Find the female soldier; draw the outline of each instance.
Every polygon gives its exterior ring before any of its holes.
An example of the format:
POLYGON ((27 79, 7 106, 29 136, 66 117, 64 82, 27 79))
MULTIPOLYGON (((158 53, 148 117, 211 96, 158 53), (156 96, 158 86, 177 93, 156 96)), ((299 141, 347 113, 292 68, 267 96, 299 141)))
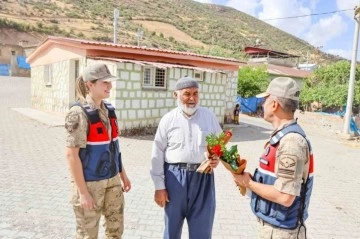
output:
POLYGON ((98 238, 98 227, 101 214, 105 216, 105 233, 107 238, 121 238, 123 231, 123 220, 124 200, 123 191, 128 192, 131 188, 131 184, 126 174, 121 158, 121 154, 118 141, 118 129, 114 106, 102 100, 109 97, 112 86, 111 81, 116 80, 116 77, 112 76, 105 64, 96 63, 85 68, 82 75, 76 80, 76 89, 78 100, 76 104, 72 106, 67 114, 65 122, 66 133, 66 151, 68 164, 73 181, 74 190, 71 201, 76 217, 76 238, 98 238))

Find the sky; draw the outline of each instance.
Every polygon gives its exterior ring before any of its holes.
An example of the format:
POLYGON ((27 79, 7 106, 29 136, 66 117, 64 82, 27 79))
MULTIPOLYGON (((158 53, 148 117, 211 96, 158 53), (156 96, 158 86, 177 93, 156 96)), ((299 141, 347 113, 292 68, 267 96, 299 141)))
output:
MULTIPOLYGON (((360 0, 194 0, 198 2, 222 5, 231 7, 248 14, 308 42, 315 47, 317 47, 322 51, 343 57, 347 59, 352 59, 355 29, 354 10, 355 6, 360 4, 360 0), (311 14, 319 14, 305 17, 288 18, 288 17, 291 17, 311 14), (318 13, 336 12, 329 14, 320 14, 318 13), (286 18, 288 19, 281 19, 269 20, 276 18, 286 18)), ((358 61, 360 54, 357 54, 358 61)))

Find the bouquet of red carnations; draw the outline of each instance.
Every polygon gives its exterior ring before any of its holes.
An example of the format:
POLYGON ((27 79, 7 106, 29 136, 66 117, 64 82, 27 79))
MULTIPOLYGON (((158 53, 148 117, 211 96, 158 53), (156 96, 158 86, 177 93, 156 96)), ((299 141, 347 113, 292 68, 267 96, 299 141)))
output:
MULTIPOLYGON (((229 129, 228 131, 222 132, 217 136, 215 134, 211 134, 206 137, 207 147, 207 151, 210 156, 214 154, 220 158, 222 163, 225 167, 227 169, 233 173, 237 174, 241 174, 245 170, 246 164, 246 159, 241 159, 236 145, 231 146, 230 149, 226 149, 226 145, 232 137, 232 133, 229 129)), ((198 169, 197 171, 203 173, 211 173, 211 169, 209 165, 209 161, 207 159, 198 169)), ((242 195, 245 195, 246 191, 246 188, 240 187, 239 189, 242 195)))

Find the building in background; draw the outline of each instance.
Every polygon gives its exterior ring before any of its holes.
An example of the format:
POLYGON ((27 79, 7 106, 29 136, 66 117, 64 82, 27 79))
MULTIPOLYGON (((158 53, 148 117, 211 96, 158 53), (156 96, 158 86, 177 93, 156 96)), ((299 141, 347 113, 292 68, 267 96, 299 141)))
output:
POLYGON ((48 37, 27 59, 31 66, 31 103, 33 108, 53 112, 64 113, 69 109, 69 105, 75 101, 75 80, 84 67, 94 62, 103 62, 107 64, 111 73, 119 77, 118 81, 114 82, 109 101, 115 106, 121 130, 126 130, 150 127, 155 127, 163 115, 175 107, 175 101, 172 94, 176 82, 180 77, 191 76, 199 81, 201 93, 201 105, 210 108, 216 115, 220 123, 224 123, 224 119, 227 112, 233 109, 237 93, 238 68, 246 63, 233 59, 201 55, 193 53, 118 44, 103 42, 57 37, 48 37))

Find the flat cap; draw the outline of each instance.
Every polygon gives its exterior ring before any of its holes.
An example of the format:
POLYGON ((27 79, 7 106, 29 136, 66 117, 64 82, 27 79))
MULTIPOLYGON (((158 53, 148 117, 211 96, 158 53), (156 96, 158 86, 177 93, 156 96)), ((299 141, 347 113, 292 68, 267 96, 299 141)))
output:
POLYGON ((192 78, 187 76, 181 78, 176 82, 175 89, 175 90, 179 90, 187 88, 199 88, 198 82, 192 78))

